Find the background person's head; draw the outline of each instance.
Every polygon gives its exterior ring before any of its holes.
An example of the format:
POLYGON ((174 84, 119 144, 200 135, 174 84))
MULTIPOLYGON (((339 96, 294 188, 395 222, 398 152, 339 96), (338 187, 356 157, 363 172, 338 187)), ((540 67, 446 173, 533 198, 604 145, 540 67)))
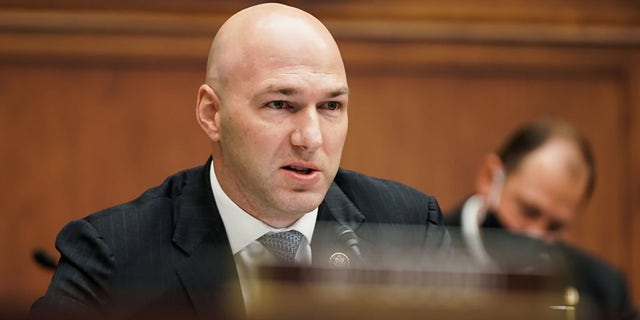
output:
POLYGON ((517 130, 509 137, 496 154, 490 154, 484 159, 476 179, 476 191, 488 200, 489 209, 493 211, 503 226, 509 230, 550 241, 554 241, 561 237, 569 224, 584 207, 593 193, 595 181, 595 166, 593 154, 586 139, 571 126, 563 122, 551 120, 540 120, 525 125, 517 130))
POLYGON ((215 171, 222 188, 237 205, 257 218, 275 227, 286 227, 303 215, 319 206, 338 170, 348 125, 347 113, 348 87, 343 63, 337 44, 325 26, 313 16, 298 9, 279 4, 262 4, 242 10, 227 20, 217 33, 210 50, 205 84, 200 87, 196 111, 199 123, 212 142, 215 171))

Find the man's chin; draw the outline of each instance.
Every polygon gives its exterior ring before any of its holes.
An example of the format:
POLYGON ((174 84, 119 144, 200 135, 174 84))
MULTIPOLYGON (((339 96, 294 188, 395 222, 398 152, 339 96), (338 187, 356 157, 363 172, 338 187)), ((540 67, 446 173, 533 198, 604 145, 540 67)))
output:
POLYGON ((302 214, 310 212, 319 207, 324 198, 324 194, 320 195, 316 193, 298 193, 288 197, 282 201, 282 207, 286 209, 284 210, 293 214, 302 214))
POLYGON ((290 203, 286 205, 287 211, 294 214, 305 214, 310 212, 319 207, 321 201, 316 201, 318 202, 313 201, 315 202, 295 203, 290 203))

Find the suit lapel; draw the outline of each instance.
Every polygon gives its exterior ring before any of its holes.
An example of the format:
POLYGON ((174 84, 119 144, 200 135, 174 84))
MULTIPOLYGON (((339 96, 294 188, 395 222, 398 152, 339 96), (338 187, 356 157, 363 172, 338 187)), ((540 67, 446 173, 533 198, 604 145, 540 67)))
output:
MULTIPOLYGON (((176 225, 172 241, 186 255, 176 270, 179 278, 191 301, 196 312, 200 318, 244 318, 244 306, 233 255, 231 250, 223 223, 213 198, 209 177, 210 161, 191 176, 185 178, 186 182, 176 204, 174 220, 176 225)), ((332 183, 323 202, 320 206, 312 243, 314 266, 325 266, 329 263, 329 257, 336 252, 345 252, 343 244, 338 241, 336 231, 340 225, 345 225, 356 231, 365 220, 364 216, 337 184, 332 183)))
POLYGON ((340 225, 344 225, 356 230, 365 219, 364 215, 360 211, 334 181, 331 185, 323 202, 320 207, 318 220, 324 219, 327 220, 336 220, 340 225))
POLYGON ((365 220, 364 216, 360 211, 334 181, 331 185, 324 200, 319 207, 318 215, 311 246, 313 257, 313 265, 319 267, 331 267, 330 258, 334 253, 339 252, 349 254, 342 243, 337 239, 337 230, 339 226, 344 225, 356 231, 365 220))
POLYGON ((176 271, 180 280, 190 299, 196 312, 200 318, 242 318, 244 314, 244 307, 233 256, 222 220, 214 201, 209 180, 209 171, 211 159, 206 165, 189 177, 176 204, 174 221, 176 226, 174 231, 173 242, 186 255, 178 266, 176 271))

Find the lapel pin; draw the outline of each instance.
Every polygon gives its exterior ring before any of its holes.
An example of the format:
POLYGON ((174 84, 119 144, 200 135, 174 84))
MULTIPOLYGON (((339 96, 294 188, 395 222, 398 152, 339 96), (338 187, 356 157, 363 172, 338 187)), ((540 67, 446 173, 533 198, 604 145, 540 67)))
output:
POLYGON ((332 266, 339 268, 348 267, 350 264, 350 260, 348 256, 344 253, 340 252, 335 252, 329 257, 329 261, 332 266))

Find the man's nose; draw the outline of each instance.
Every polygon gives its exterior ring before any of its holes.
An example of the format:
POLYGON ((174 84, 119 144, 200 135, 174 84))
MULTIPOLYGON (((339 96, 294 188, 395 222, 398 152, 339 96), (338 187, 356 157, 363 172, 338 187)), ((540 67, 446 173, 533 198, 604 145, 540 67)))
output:
POLYGON ((300 150, 307 153, 315 151, 322 145, 323 141, 320 119, 315 107, 301 110, 295 114, 294 119, 295 119, 294 130, 291 135, 291 143, 300 150))

